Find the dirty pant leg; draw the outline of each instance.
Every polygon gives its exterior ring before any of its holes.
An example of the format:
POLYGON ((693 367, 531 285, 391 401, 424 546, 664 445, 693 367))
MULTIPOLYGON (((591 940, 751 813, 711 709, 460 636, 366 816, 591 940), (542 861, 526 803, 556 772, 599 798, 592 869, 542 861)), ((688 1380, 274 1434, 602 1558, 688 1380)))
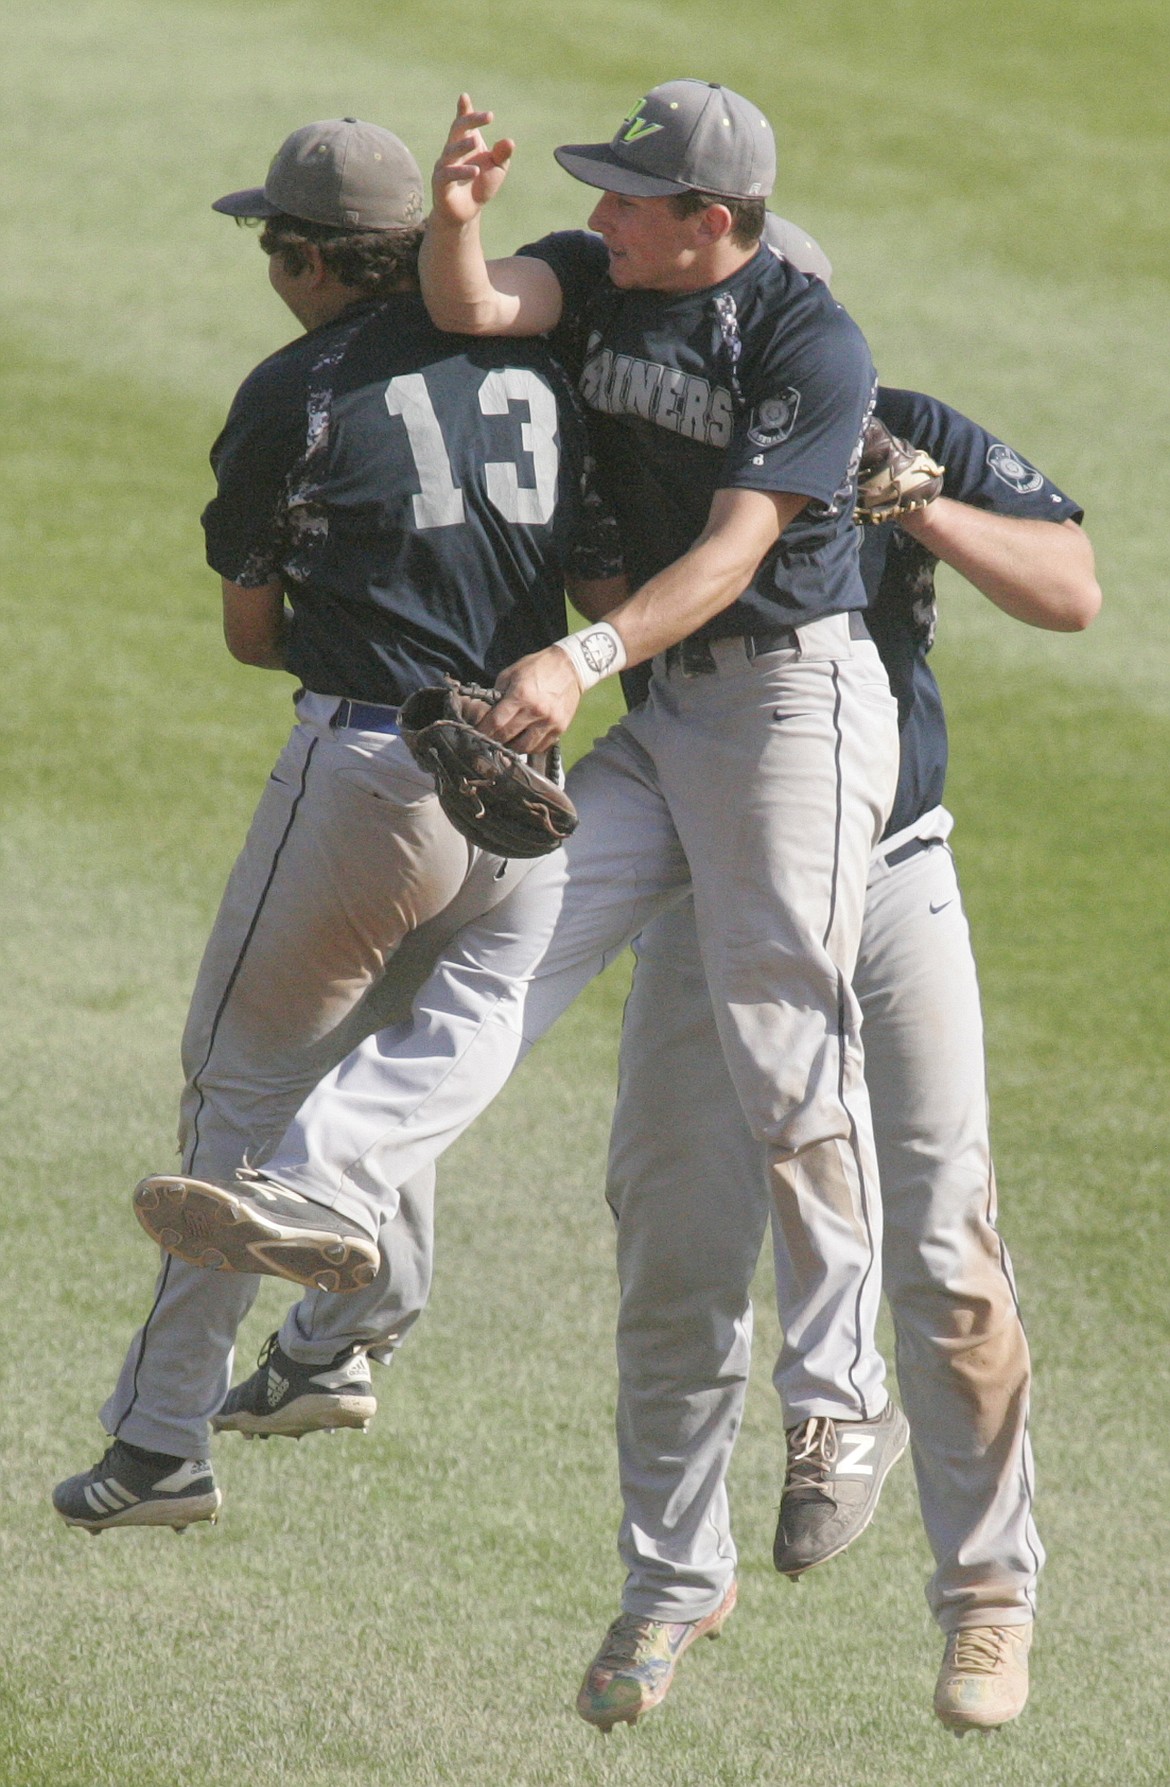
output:
MULTIPOLYGON (((272 774, 229 882, 200 969, 182 1046, 186 1078, 179 1129, 185 1170, 229 1180, 243 1159, 261 1160, 309 1089, 362 1032, 353 1026, 363 997, 411 928, 435 923, 460 900, 476 911, 505 892, 516 874, 470 848, 442 817, 430 783, 394 737, 330 733, 327 726, 298 724, 272 774)), ((230 1385, 234 1336, 259 1287, 255 1277, 208 1272, 165 1258, 149 1316, 131 1343, 114 1393, 101 1412, 108 1431, 150 1449, 194 1457, 206 1451, 210 1421, 230 1385)), ((357 1339, 400 1331, 423 1305, 431 1269, 415 1245, 401 1249, 402 1275, 395 1286, 381 1280, 353 1297, 345 1319, 357 1339)), ((411 1206, 427 1211, 433 1182, 427 1170, 409 1188, 411 1206)))
POLYGON ((880 1293, 881 1208, 860 1037, 860 1016, 850 980, 860 935, 868 862, 892 797, 898 761, 895 707, 876 651, 867 641, 827 640, 819 627, 805 650, 767 654, 715 676, 665 679, 653 686, 644 729, 652 733, 656 766, 692 871, 698 937, 725 1059, 751 1130, 767 1147, 773 1200, 777 1295, 784 1342, 774 1375, 788 1425, 813 1414, 853 1420, 878 1415, 888 1400, 874 1330, 880 1293))
POLYGON ((924 1523, 937 1566, 926 1593, 932 1612, 945 1631, 968 1625, 1026 1622, 1034 1613, 1036 1580, 1044 1555, 1033 1521, 1033 1468, 1028 1430, 1030 1362, 1007 1251, 995 1228, 996 1200, 988 1133, 982 1021, 975 966, 951 852, 940 843, 893 868, 875 861, 855 982, 862 1003, 867 1064, 885 1208, 884 1281, 895 1324, 897 1378, 912 1432, 912 1452, 924 1523))
POLYGON ((607 1196, 615 1216, 619 1282, 617 1443, 623 1511, 618 1548, 627 1572, 622 1604, 626 1611, 660 1620, 689 1621, 703 1618, 719 1605, 736 1571, 725 1477, 741 1419, 751 1354, 752 1316, 749 1288, 765 1234, 770 1210, 763 1145, 752 1137, 726 1071, 699 955, 690 899, 649 923, 635 945, 637 961, 623 1023, 618 1095, 608 1162, 607 1196))
MULTIPOLYGON (((381 1213, 377 1240, 381 1257, 377 1277, 368 1289, 344 1295, 307 1288, 300 1301, 291 1306, 278 1336, 282 1350, 302 1363, 327 1364, 346 1346, 361 1345, 376 1361, 388 1365, 426 1307, 433 1277, 435 1167, 429 1164, 398 1188, 396 1208, 381 1213)), ((354 1046, 379 1029, 410 1022, 412 1002, 451 936, 483 902, 470 882, 441 914, 417 927, 399 945, 383 973, 342 1028, 354 1046)))
POLYGON ((618 954, 654 912, 682 897, 688 870, 650 764, 622 722, 575 767, 568 781, 580 815, 579 827, 563 848, 534 864, 522 883, 484 918, 468 925, 453 940, 417 997, 410 1027, 394 1026, 368 1039, 310 1093, 265 1168, 276 1180, 362 1224, 372 1237, 381 1211, 393 1211, 399 1183, 435 1159, 490 1102, 527 1051, 586 984, 618 954))
MULTIPOLYGON (((926 1592, 942 1627, 1030 1619, 1043 1555, 1032 1514, 1034 1476, 1028 1430, 1029 1361, 1006 1250, 996 1231, 978 987, 951 854, 939 845, 891 869, 879 857, 873 862, 855 984, 865 1013, 866 1056, 886 1213, 884 1262, 923 1519, 938 1566, 926 1592)), ((621 1543, 630 1609, 657 1617, 702 1617, 722 1596, 732 1550, 722 1478, 738 1422, 747 1365, 743 1346, 725 1351, 711 1329, 705 1350, 690 1335, 676 1392, 663 1371, 687 1322, 690 1295, 727 1314, 745 1305, 751 1265, 715 1227, 728 1199, 742 1221, 751 1204, 742 1191, 763 1168, 716 1048, 715 1020, 694 969, 696 947, 688 904, 645 930, 627 1014, 621 1089, 611 1155, 611 1185, 618 1201, 622 1294, 619 1322, 619 1451, 625 1513, 621 1543), (656 1244, 690 1274, 668 1297, 657 1292, 656 1244), (653 1049, 654 1023, 661 1019, 660 1048, 653 1049)))

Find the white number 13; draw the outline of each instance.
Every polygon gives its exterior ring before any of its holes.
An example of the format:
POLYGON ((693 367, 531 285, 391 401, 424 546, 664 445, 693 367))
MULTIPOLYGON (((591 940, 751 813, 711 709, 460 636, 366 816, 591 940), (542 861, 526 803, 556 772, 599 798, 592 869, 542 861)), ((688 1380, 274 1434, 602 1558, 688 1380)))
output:
MULTIPOLYGON (((520 427, 521 448, 532 457, 535 487, 520 486, 517 465, 510 461, 487 461, 484 468, 487 497, 507 522, 530 525, 547 523, 554 511, 558 465, 556 401, 548 386, 530 369, 512 367, 489 370, 479 390, 479 408, 485 416, 508 415, 510 401, 526 403, 530 419, 520 427)), ((466 520, 463 493, 453 480, 446 444, 423 373, 414 373, 393 378, 384 396, 389 414, 403 419, 421 490, 412 498, 415 524, 420 529, 458 525, 466 520)))

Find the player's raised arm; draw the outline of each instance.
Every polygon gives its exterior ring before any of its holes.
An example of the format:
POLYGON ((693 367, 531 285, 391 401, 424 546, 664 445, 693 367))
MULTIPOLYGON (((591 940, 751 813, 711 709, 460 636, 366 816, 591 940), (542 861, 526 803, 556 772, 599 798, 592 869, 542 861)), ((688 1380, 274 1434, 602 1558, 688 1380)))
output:
POLYGON ((529 336, 544 333, 560 321, 563 294, 555 274, 546 263, 522 256, 486 261, 480 235, 480 213, 502 185, 515 145, 506 137, 489 146, 481 131, 493 118, 492 112, 474 110, 469 94, 460 94, 455 120, 432 177, 433 207, 418 265, 423 297, 433 321, 442 329, 468 334, 529 336))
POLYGON ((940 496, 921 511, 901 517, 899 525, 1012 617, 1040 629, 1075 632, 1085 629, 1098 614, 1103 597, 1096 579, 1093 547, 1083 529, 1073 519, 1060 522, 999 514, 940 496))

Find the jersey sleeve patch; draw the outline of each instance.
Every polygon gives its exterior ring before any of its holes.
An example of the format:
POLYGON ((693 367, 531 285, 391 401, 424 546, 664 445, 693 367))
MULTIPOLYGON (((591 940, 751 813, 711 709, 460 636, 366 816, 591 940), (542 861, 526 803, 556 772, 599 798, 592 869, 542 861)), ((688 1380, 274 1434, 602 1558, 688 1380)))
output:
POLYGON ((765 450, 777 446, 789 438, 795 426, 801 400, 800 392, 792 386, 786 386, 775 396, 764 400, 753 409, 749 422, 748 441, 765 450))
POLYGON ((986 454, 986 462, 993 475, 1019 494, 1029 494, 1040 489, 1045 482, 1043 474, 1025 461, 1003 442, 995 441, 989 447, 986 454))

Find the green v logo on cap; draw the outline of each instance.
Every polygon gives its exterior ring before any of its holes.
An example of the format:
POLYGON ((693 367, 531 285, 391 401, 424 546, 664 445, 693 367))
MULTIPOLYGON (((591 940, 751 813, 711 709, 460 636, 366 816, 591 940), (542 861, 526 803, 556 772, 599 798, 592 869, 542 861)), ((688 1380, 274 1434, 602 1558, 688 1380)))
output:
POLYGON ((618 133, 618 140, 627 143, 635 142, 662 129, 663 124, 651 122, 641 116, 642 107, 646 104, 645 97, 639 99, 624 120, 627 130, 618 133))

